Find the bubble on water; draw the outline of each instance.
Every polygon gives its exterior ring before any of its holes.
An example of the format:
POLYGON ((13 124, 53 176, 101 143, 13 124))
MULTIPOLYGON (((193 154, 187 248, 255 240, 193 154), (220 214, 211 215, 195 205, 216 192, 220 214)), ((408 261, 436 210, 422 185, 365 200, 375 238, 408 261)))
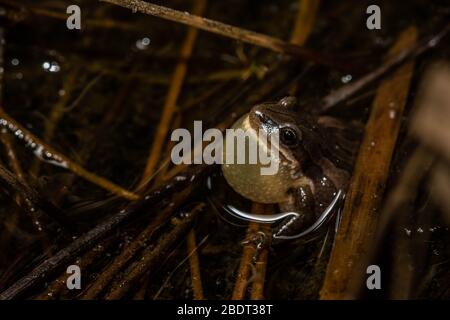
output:
POLYGON ((11 64, 14 66, 18 66, 20 63, 19 59, 15 58, 14 57, 11 61, 11 64))
POLYGON ((50 61, 46 61, 42 64, 42 68, 46 71, 51 73, 55 73, 60 71, 60 69, 61 69, 59 65, 56 61, 48 62, 50 61))
POLYGON ((438 41, 436 38, 434 38, 430 40, 428 44, 429 44, 430 47, 433 47, 437 45, 438 41))
POLYGON ((136 45, 137 49, 142 50, 146 50, 150 44, 151 42, 150 38, 146 37, 139 39, 136 41, 136 45))
POLYGON ((52 63, 49 69, 48 70, 49 72, 54 73, 58 72, 60 71, 60 67, 59 64, 55 63, 52 63))
POLYGON ((345 83, 349 83, 353 78, 352 75, 349 74, 344 76, 341 79, 342 83, 347 84, 345 83))

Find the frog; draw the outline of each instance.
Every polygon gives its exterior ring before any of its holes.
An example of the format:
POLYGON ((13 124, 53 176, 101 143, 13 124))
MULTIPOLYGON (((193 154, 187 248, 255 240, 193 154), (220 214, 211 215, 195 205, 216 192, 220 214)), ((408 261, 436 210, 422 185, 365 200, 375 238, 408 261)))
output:
MULTIPOLYGON (((277 204, 281 213, 273 215, 255 215, 229 207, 236 215, 244 219, 267 223, 281 222, 272 230, 272 240, 278 241, 297 238, 316 229, 342 202, 349 184, 354 161, 359 146, 360 126, 328 115, 316 115, 301 109, 297 99, 292 96, 286 96, 278 101, 258 104, 251 108, 250 112, 243 116, 231 128, 262 132, 269 138, 261 141, 260 135, 251 135, 259 145, 270 144, 271 136, 278 134, 278 144, 270 146, 278 149, 277 165, 279 166, 277 173, 272 175, 262 175, 258 170, 263 164, 234 164, 224 163, 221 167, 223 176, 227 182, 238 194, 252 201, 265 204, 277 204)), ((224 149, 224 155, 228 150, 224 149)))

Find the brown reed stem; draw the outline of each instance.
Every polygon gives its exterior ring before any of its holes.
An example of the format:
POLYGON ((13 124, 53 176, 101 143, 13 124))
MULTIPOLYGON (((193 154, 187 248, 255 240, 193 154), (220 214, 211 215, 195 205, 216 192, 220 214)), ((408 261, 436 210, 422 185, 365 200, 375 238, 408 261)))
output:
MULTIPOLYGON (((251 267, 253 265, 252 260, 255 255, 256 249, 255 244, 250 241, 244 245, 241 260, 237 274, 236 280, 234 288, 232 295, 231 300, 243 300, 246 294, 251 267)), ((252 239, 259 230, 259 223, 250 222, 248 227, 246 236, 246 240, 252 239)), ((254 203, 252 209, 257 209, 258 204, 254 203)), ((255 212, 254 210, 251 211, 255 212)))
MULTIPOLYGON (((56 280, 52 281, 49 285, 44 292, 35 297, 36 300, 51 300, 60 298, 64 291, 68 290, 66 282, 69 276, 65 269, 56 280)), ((108 246, 111 241, 108 239, 104 241, 99 245, 87 252, 81 257, 73 262, 79 266, 81 270, 85 270, 104 254, 108 246)))
POLYGON ((310 36, 316 19, 320 4, 320 0, 299 0, 299 8, 295 23, 294 30, 291 36, 290 43, 302 46, 304 45, 310 36))
MULTIPOLYGON (((256 262, 255 263, 255 278, 252 285, 250 300, 264 300, 264 290, 265 278, 267 266, 269 252, 267 248, 263 248, 259 254, 256 262)), ((270 230, 265 231, 270 234, 270 230)))
MULTIPOLYGON (((9 5, 26 12, 35 15, 44 17, 48 17, 54 19, 62 20, 66 21, 68 16, 64 11, 64 13, 58 12, 44 8, 39 7, 28 4, 25 6, 17 3, 17 1, 11 0, 0 0, 0 3, 9 5)), ((128 23, 109 19, 88 19, 83 19, 83 24, 88 27, 108 29, 119 29, 125 31, 139 31, 137 27, 133 24, 128 23)))
POLYGON ((95 281, 82 295, 82 299, 86 299, 88 300, 98 298, 101 293, 102 293, 115 277, 116 275, 120 273, 135 256, 149 245, 149 241, 157 228, 166 222, 175 209, 181 205, 188 197, 194 189, 189 185, 186 189, 176 195, 171 201, 174 205, 170 207, 167 207, 157 214, 150 224, 130 243, 124 247, 118 257, 113 260, 109 265, 104 268, 99 276, 95 281))
MULTIPOLYGON (((74 69, 69 71, 69 73, 65 79, 64 82, 62 91, 64 92, 59 98, 57 102, 53 107, 47 120, 45 123, 43 138, 42 140, 49 144, 53 138, 55 130, 64 114, 64 110, 68 103, 75 86, 75 84, 78 78, 79 68, 74 69)), ((29 172, 31 176, 37 177, 39 174, 42 162, 37 158, 35 158, 31 165, 29 172)))
POLYGON ((139 0, 99 0, 102 2, 106 2, 146 14, 151 15, 179 23, 185 24, 202 30, 247 43, 259 46, 273 51, 278 53, 282 53, 295 56, 320 64, 335 66, 335 61, 318 53, 273 37, 247 30, 195 15, 182 12, 161 6, 139 0))
MULTIPOLYGON (((375 239, 376 230, 379 218, 380 205, 388 176, 392 156, 398 134, 414 68, 414 62, 404 65, 391 76, 386 78, 379 87, 373 105, 370 117, 366 126, 365 135, 361 145, 352 179, 346 198, 341 221, 332 251, 320 297, 322 299, 344 299, 355 298, 356 289, 354 282, 365 270, 367 266, 361 265, 366 259, 371 244, 375 239), (391 116, 394 111, 395 117, 391 116)), ((388 54, 387 60, 413 46, 417 39, 417 31, 416 27, 410 27, 402 32, 397 41, 388 54)))
POLYGON ((137 263, 130 272, 128 272, 118 285, 113 288, 105 297, 106 300, 116 300, 123 297, 135 286, 136 282, 146 274, 148 274, 156 268, 159 261, 168 254, 171 249, 180 238, 186 234, 197 216, 204 209, 204 204, 199 204, 193 209, 192 209, 184 220, 177 222, 173 230, 163 236, 155 248, 147 248, 144 252, 141 259, 137 263))
POLYGON ((126 222, 136 217, 144 211, 148 213, 148 209, 153 207, 162 200, 176 192, 180 192, 202 180, 209 171, 207 166, 192 166, 185 173, 186 180, 171 180, 166 184, 152 190, 145 195, 141 200, 131 203, 124 209, 114 214, 102 222, 92 229, 76 239, 66 247, 62 249, 50 258, 44 261, 36 267, 29 273, 21 278, 0 294, 0 300, 5 300, 12 299, 23 296, 30 288, 42 283, 63 266, 85 250, 93 246, 110 233, 126 222))
MULTIPOLYGON (((180 51, 180 61, 177 65, 174 71, 163 109, 162 114, 150 152, 139 188, 145 186, 152 177, 164 146, 166 142, 166 138, 169 130, 173 115, 175 112, 178 99, 182 89, 187 72, 187 63, 192 54, 198 34, 198 30, 194 28, 189 28, 184 42, 180 51)), ((201 14, 205 11, 207 0, 196 0, 192 11, 197 14, 201 14)))

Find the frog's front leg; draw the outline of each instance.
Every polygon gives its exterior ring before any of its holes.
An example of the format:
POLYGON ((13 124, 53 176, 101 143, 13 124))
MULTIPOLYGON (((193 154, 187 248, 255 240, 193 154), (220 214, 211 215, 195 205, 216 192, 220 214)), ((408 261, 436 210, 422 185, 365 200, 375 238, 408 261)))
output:
MULTIPOLYGON (((344 197, 344 193, 341 189, 334 193, 334 197, 329 205, 325 208, 317 219, 310 225, 301 229, 304 230, 299 232, 294 235, 286 235, 287 230, 292 230, 292 228, 284 228, 285 232, 274 233, 273 236, 274 240, 293 240, 301 238, 314 232, 320 228, 332 215, 332 213, 336 211, 336 209, 340 204, 341 201, 344 197)), ((293 218, 288 223, 290 227, 294 222, 295 222, 293 218)))
POLYGON ((315 218, 315 204, 313 192, 307 184, 306 186, 301 186, 291 191, 287 201, 279 204, 279 207, 282 212, 294 212, 298 213, 298 216, 289 217, 283 220, 278 227, 275 228, 273 232, 273 237, 276 238, 282 236, 292 236, 299 233, 314 222, 315 218))
MULTIPOLYGON (((314 223, 315 219, 314 210, 314 196, 310 187, 308 185, 304 186, 301 186, 291 190, 285 202, 278 204, 280 212, 289 213, 296 213, 282 218, 281 214, 275 215, 265 215, 266 219, 269 217, 277 217, 277 220, 272 221, 279 224, 269 232, 258 231, 243 242, 243 244, 253 244, 256 248, 256 257, 261 249, 270 247, 275 239, 277 243, 283 237, 291 237, 298 234, 309 226, 314 223)), ((240 217, 244 217, 244 213, 240 213, 240 217)), ((252 215, 254 218, 256 215, 252 215)))

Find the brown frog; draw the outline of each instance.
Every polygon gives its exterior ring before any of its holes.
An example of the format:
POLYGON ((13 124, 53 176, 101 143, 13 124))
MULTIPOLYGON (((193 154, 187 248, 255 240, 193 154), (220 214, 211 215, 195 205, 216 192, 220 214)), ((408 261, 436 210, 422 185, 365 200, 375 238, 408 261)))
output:
MULTIPOLYGON (((270 137, 278 134, 278 144, 269 146, 278 148, 278 172, 273 175, 261 175, 260 168, 263 164, 222 164, 222 172, 229 185, 237 192, 250 200, 261 203, 277 203, 283 214, 265 216, 248 214, 235 210, 237 215, 247 219, 263 222, 273 222, 283 217, 283 222, 273 230, 273 237, 280 239, 294 238, 309 228, 312 228, 332 210, 343 197, 348 184, 358 144, 358 128, 328 116, 316 116, 300 111, 295 97, 286 97, 277 102, 257 105, 246 115, 236 122, 233 128, 265 133, 269 139, 262 141, 257 134, 250 135, 258 144, 267 146, 271 141, 270 137), (289 212, 292 216, 286 217, 289 212)), ((225 156, 228 150, 224 148, 225 156)))

